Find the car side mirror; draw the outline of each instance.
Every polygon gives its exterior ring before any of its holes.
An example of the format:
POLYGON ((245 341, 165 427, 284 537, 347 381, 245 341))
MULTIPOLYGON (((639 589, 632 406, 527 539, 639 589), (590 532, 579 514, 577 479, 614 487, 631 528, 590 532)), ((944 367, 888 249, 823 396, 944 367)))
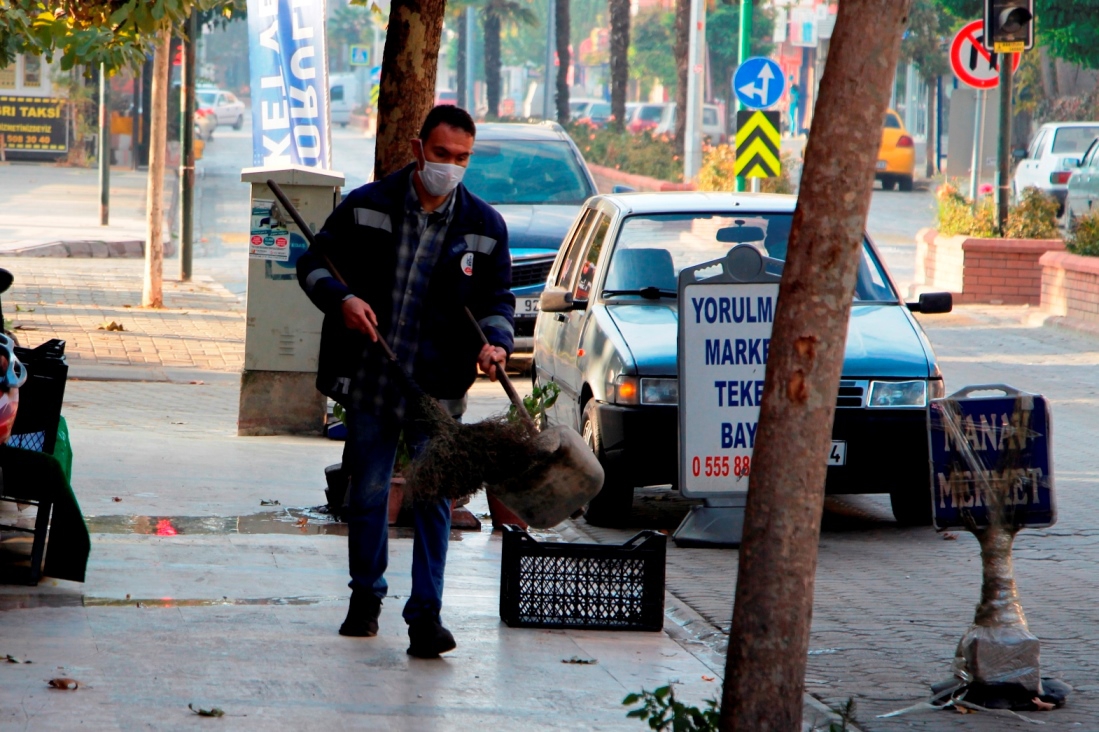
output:
POLYGON ((4 293, 10 288, 14 281, 14 277, 12 273, 6 269, 0 268, 0 293, 4 293))
POLYGON ((539 310, 545 312, 568 312, 575 309, 575 304, 572 292, 561 287, 555 286, 547 286, 540 295, 539 310))
POLYGON ((615 185, 612 189, 612 194, 618 194, 625 193, 636 192, 636 189, 632 187, 624 185, 615 185))
POLYGON ((1026 148, 1020 148, 1012 150, 1012 157, 1018 160, 1024 159, 1028 157, 1026 148))
POLYGON ((917 303, 906 303, 909 310, 913 312, 918 312, 926 314, 942 314, 952 312, 952 293, 948 292, 938 292, 936 293, 922 293, 917 303))

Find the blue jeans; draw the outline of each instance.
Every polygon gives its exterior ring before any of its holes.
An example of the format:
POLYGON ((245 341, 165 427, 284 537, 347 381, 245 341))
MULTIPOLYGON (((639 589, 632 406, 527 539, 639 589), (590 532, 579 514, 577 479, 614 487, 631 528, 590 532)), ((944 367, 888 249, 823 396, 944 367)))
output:
MULTIPOLYGON (((384 575, 388 562, 388 498, 401 425, 394 417, 349 410, 347 416, 348 431, 344 451, 345 464, 350 470, 351 480, 348 493, 346 514, 349 530, 349 562, 352 590, 370 592, 380 598, 386 597, 388 587, 384 575)), ((442 602, 444 574, 450 527, 451 514, 449 500, 433 502, 414 501, 414 540, 411 594, 405 605, 403 616, 408 624, 420 619, 438 619, 442 602)), ((404 426, 406 444, 414 458, 425 448, 429 436, 412 424, 404 426)))

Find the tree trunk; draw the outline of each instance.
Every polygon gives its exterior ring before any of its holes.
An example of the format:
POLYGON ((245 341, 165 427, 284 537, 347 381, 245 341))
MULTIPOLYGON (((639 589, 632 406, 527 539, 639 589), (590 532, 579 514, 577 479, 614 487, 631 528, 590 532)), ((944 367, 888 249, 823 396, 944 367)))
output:
POLYGON ((469 60, 467 56, 467 38, 466 11, 465 9, 457 15, 457 36, 456 40, 457 46, 456 69, 456 106, 464 108, 466 104, 466 88, 467 64, 469 60))
POLYGON ((555 22, 556 48, 558 60, 556 87, 557 118, 559 123, 563 125, 568 123, 570 118, 569 107, 569 96, 568 73, 571 62, 570 45, 570 0, 555 0, 555 22))
POLYGON ((927 118, 925 127, 926 131, 925 156, 926 161, 925 170, 925 177, 930 178, 937 173, 938 162, 936 158, 936 149, 935 145, 936 135, 936 119, 937 89, 936 78, 924 79, 928 87, 927 118))
POLYGON ((809 140, 776 311, 748 495, 719 729, 747 732, 800 730, 801 714, 826 466, 849 318, 884 115, 910 0, 845 0, 841 2, 809 140))
POLYGON ((499 116, 500 93, 501 81, 500 77, 501 69, 501 23, 499 15, 494 12, 487 12, 484 17, 483 23, 484 33, 484 60, 486 93, 488 108, 487 114, 491 119, 499 116))
POLYGON ((629 78, 628 53, 630 34, 630 0, 609 0, 610 32, 610 46, 609 50, 611 83, 611 112, 613 120, 611 124, 615 129, 623 130, 625 121, 625 108, 629 78))
POLYGON ((163 274, 163 191, 167 144, 167 107, 169 88, 169 57, 171 42, 171 27, 166 22, 157 35, 152 79, 148 177, 147 182, 147 230, 142 303, 144 307, 163 308, 162 278, 163 274))
POLYGON ((676 97, 676 113, 674 134, 676 150, 681 157, 684 153, 685 145, 686 124, 687 92, 689 73, 689 35, 691 15, 691 0, 677 0, 675 7, 675 28, 674 51, 677 74, 676 97))
POLYGON ((423 121, 434 102, 437 62, 441 39, 445 9, 445 0, 393 0, 391 8, 383 55, 378 106, 378 126, 375 155, 375 180, 379 179, 403 167, 412 157, 409 141, 417 136, 423 121))

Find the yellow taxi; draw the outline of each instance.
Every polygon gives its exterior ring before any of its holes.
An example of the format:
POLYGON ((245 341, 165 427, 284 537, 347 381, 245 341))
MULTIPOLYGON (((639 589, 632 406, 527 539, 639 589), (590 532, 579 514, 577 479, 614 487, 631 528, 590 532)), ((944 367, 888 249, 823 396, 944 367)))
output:
POLYGON ((908 134, 900 117, 894 110, 887 110, 883 124, 882 139, 877 162, 875 178, 880 181, 883 190, 892 190, 898 187, 902 191, 911 191, 913 187, 913 175, 915 167, 915 148, 913 138, 908 134))

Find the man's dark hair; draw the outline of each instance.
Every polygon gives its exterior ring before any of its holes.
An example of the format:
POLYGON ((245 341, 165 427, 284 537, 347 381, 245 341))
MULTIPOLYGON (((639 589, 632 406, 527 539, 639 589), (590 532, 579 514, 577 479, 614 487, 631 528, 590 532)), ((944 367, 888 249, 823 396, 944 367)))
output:
POLYGON ((476 136, 476 127, 474 121, 467 111, 454 105, 445 104, 435 106, 427 115, 420 130, 419 137, 420 141, 426 141, 434 129, 440 125, 444 124, 463 131, 474 137, 476 136))

